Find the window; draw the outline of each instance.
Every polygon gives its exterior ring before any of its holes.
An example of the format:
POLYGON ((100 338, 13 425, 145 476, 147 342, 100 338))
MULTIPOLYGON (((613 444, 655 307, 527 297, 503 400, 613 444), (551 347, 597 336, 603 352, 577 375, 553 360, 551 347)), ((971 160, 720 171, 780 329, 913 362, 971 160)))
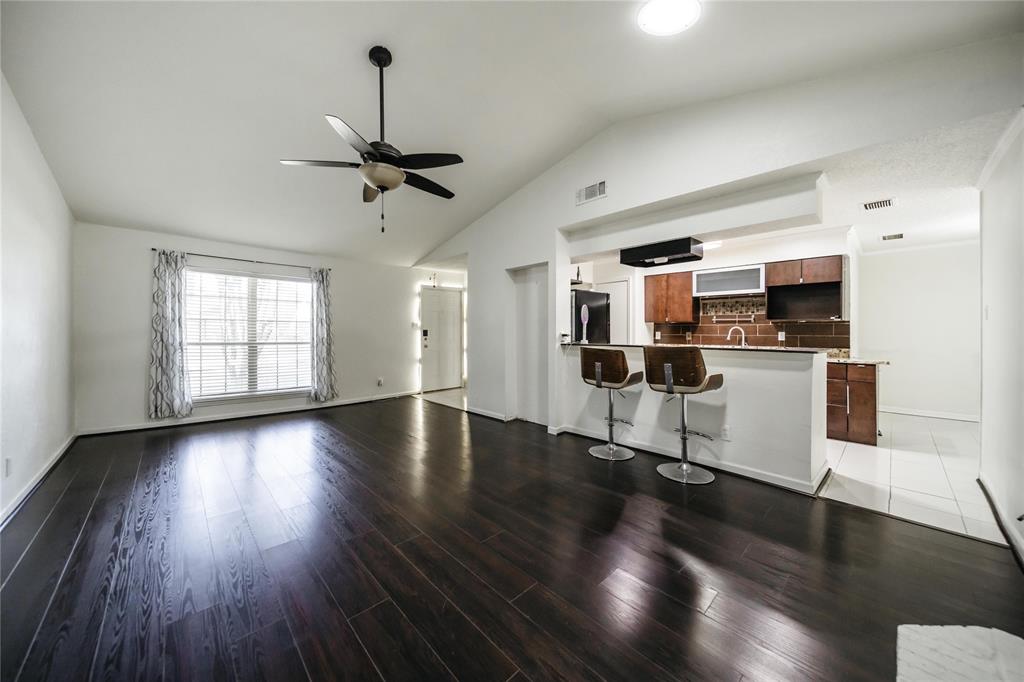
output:
POLYGON ((231 274, 189 268, 186 273, 186 361, 193 399, 260 394, 309 388, 311 384, 312 350, 311 345, 312 285, 309 280, 281 278, 258 275, 231 274))

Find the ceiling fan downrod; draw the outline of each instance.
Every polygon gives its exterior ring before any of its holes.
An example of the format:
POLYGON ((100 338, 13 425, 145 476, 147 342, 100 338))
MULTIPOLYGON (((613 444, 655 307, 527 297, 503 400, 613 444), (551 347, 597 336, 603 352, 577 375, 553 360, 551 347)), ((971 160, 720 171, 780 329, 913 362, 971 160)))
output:
POLYGON ((369 52, 369 59, 372 64, 378 67, 379 73, 379 100, 380 122, 380 141, 385 142, 384 103, 384 69, 390 65, 392 61, 392 56, 389 50, 382 46, 377 45, 371 48, 369 52))

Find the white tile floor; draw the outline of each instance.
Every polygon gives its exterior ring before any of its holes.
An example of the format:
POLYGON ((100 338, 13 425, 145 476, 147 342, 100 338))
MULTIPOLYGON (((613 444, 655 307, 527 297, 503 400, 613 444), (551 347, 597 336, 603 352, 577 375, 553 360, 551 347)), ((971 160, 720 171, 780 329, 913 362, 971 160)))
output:
POLYGON ((467 407, 466 393, 465 388, 456 388, 447 390, 435 391, 424 393, 419 396, 424 400, 444 405, 465 411, 467 407))
POLYGON ((1006 545, 977 480, 980 452, 979 425, 975 423, 879 412, 879 427, 883 434, 876 446, 828 440, 828 459, 833 471, 821 492, 822 496, 875 510, 931 526, 1006 545))

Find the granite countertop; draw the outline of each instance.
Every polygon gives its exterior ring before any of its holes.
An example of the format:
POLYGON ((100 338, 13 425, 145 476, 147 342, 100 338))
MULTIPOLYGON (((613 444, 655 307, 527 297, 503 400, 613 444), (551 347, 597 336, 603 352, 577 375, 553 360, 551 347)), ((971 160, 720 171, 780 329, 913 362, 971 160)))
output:
POLYGON ((852 358, 846 357, 848 358, 829 358, 827 362, 831 362, 843 364, 874 365, 888 365, 890 361, 872 359, 852 358))
MULTIPOLYGON (((706 344, 651 344, 664 347, 681 347, 694 346, 700 348, 714 350, 748 351, 798 353, 826 353, 831 349, 817 348, 802 348, 767 346, 710 345, 706 344)), ((573 343, 560 344, 564 347, 581 347, 585 346, 594 347, 643 348, 644 344, 603 344, 597 343, 585 344, 573 343)))

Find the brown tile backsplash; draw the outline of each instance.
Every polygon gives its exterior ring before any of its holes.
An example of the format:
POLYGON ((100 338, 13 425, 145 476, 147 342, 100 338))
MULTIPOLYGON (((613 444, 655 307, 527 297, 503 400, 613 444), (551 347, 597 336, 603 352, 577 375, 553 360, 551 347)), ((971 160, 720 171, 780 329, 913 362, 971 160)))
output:
POLYGON ((719 298, 702 301, 700 323, 696 324, 654 324, 654 330, 661 333, 661 339, 655 343, 677 344, 690 343, 716 345, 737 343, 736 334, 731 341, 726 341, 726 335, 731 326, 739 326, 744 330, 748 345, 757 346, 808 348, 850 348, 850 326, 848 321, 824 322, 769 322, 766 317, 764 296, 747 296, 731 298, 719 298), (786 340, 780 344, 776 335, 781 331, 786 332, 786 340), (691 332, 691 338, 687 341, 686 332, 691 332))

